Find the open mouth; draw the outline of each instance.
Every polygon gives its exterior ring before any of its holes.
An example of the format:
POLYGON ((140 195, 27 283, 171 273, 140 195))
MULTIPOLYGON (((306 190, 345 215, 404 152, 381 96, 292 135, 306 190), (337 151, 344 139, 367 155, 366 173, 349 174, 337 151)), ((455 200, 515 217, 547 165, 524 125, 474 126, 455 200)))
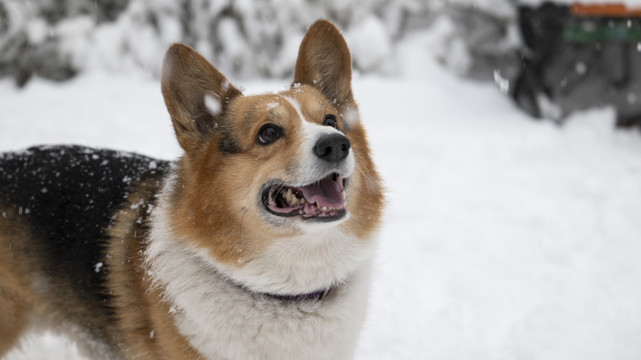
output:
POLYGON ((334 221, 343 218, 346 214, 346 197, 345 186, 347 180, 342 178, 340 174, 334 173, 320 180, 308 185, 302 186, 290 186, 282 183, 269 186, 263 193, 262 198, 264 205, 268 211, 275 215, 285 217, 299 216, 306 220, 312 220, 326 222, 334 221))

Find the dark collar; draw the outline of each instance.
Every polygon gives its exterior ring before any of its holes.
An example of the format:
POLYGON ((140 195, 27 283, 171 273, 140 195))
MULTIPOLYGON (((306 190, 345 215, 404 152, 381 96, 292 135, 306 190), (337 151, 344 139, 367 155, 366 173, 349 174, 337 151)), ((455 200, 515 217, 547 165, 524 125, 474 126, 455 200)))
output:
POLYGON ((321 289, 310 293, 296 294, 275 294, 264 292, 257 292, 253 291, 242 285, 227 278, 231 285, 236 287, 256 296, 262 296, 273 299, 283 301, 291 302, 312 301, 320 301, 325 299, 332 291, 334 287, 330 287, 326 289, 321 289))
POLYGON ((330 288, 309 293, 303 294, 286 295, 272 294, 267 293, 266 295, 272 298, 284 301, 289 301, 293 302, 302 301, 320 301, 324 299, 329 295, 332 290, 331 286, 330 288))

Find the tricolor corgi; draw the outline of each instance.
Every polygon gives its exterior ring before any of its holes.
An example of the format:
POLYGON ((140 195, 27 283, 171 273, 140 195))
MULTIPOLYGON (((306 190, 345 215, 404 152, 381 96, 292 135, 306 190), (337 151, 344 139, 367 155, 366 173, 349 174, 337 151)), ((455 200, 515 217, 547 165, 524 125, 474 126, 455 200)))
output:
POLYGON ((351 88, 351 58, 343 37, 334 25, 322 20, 312 24, 301 43, 292 86, 283 92, 246 97, 190 46, 175 44, 168 49, 163 63, 161 88, 183 156, 173 163, 133 154, 75 146, 46 146, 0 155, 0 357, 7 353, 29 329, 50 329, 72 335, 92 359, 344 359, 352 357, 366 312, 371 263, 384 200, 381 182, 374 165, 351 88))

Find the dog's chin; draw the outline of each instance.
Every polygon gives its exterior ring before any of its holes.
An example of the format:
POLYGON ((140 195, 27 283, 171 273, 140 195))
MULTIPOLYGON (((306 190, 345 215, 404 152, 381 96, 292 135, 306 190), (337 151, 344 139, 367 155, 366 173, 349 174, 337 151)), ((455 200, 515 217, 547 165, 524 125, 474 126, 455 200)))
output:
POLYGON ((347 201, 346 187, 349 181, 337 173, 333 173, 312 183, 304 185, 293 185, 280 181, 271 181, 264 186, 261 195, 261 201, 264 209, 270 214, 278 218, 296 221, 297 220, 310 224, 317 223, 334 223, 345 219, 347 215, 346 205, 347 201))

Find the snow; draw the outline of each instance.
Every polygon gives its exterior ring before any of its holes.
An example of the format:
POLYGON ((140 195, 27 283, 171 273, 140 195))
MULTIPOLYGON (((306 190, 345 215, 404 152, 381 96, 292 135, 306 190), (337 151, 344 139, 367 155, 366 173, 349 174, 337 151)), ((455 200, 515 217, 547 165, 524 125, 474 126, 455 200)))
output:
POLYGON ((266 105, 266 110, 269 111, 274 109, 279 106, 279 103, 275 101, 272 101, 266 105))
POLYGON ((48 27, 45 21, 41 19, 34 19, 28 23, 26 30, 29 39, 31 43, 38 44, 42 43, 48 35, 48 27))
POLYGON ((388 58, 391 51, 392 45, 390 37, 384 24, 381 20, 372 14, 354 26, 345 34, 347 40, 351 45, 350 50, 355 62, 362 71, 368 72, 376 70, 383 65, 383 62, 388 58))
POLYGON ((218 115, 221 111, 222 109, 222 105, 219 99, 209 94, 205 94, 204 101, 206 107, 208 112, 212 115, 214 116, 218 115))
POLYGON ((510 85, 509 80, 502 76, 501 72, 498 69, 493 72, 494 81, 498 86, 501 93, 506 95, 509 93, 510 85))
MULTIPOLYGON (((434 52, 447 67, 461 74, 476 76, 477 67, 484 67, 487 56, 512 64, 514 53, 522 45, 516 24, 518 5, 540 6, 545 0, 399 0, 395 1, 363 0, 357 2, 284 0, 280 1, 262 1, 259 6, 250 1, 234 1, 192 0, 188 2, 138 0, 88 3, 80 0, 68 0, 60 4, 50 1, 1 1, 0 6, 5 14, 7 31, 0 34, 0 44, 4 45, 3 60, 15 66, 6 66, 9 76, 24 76, 23 69, 53 79, 67 78, 69 71, 140 70, 157 76, 164 50, 173 42, 184 42, 195 47, 208 59, 215 61, 224 72, 245 78, 258 76, 277 77, 291 74, 295 63, 296 50, 306 28, 317 18, 328 18, 341 26, 351 48, 355 67, 358 71, 385 74, 393 73, 394 64, 401 59, 396 50, 397 44, 423 31, 441 32, 440 42, 433 44, 434 52), (53 60, 42 65, 38 58, 44 52, 53 60)), ((581 0, 583 4, 606 3, 622 3, 631 8, 641 8, 640 0, 581 0)), ((576 0, 557 0, 556 3, 572 4, 576 0)))
POLYGON ((445 16, 439 16, 428 31, 417 31, 409 34, 396 45, 396 60, 397 66, 396 73, 406 77, 412 77, 417 75, 430 76, 425 71, 425 65, 434 61, 434 58, 448 70, 460 75, 467 73, 472 63, 471 57, 463 42, 464 41, 457 32, 459 27, 452 18, 445 16))
MULTIPOLYGON (((615 130, 613 109, 603 108, 572 115, 565 126, 535 121, 523 114, 500 92, 497 85, 468 82, 443 71, 424 52, 405 47, 404 77, 388 78, 355 74, 354 90, 379 168, 387 183, 389 205, 381 234, 369 315, 355 359, 410 359, 487 360, 542 359, 585 360, 634 360, 641 358, 641 193, 641 137, 638 132, 615 130)), ((157 81, 147 77, 89 72, 65 85, 36 79, 19 91, 7 80, 0 81, 0 150, 15 150, 35 144, 73 143, 131 151, 171 159, 180 153, 157 81)), ((6 360, 39 359, 83 359, 66 340, 47 333, 24 342, 24 351, 13 351, 6 360)), ((249 93, 283 89, 286 82, 257 80, 242 83, 249 93)))

